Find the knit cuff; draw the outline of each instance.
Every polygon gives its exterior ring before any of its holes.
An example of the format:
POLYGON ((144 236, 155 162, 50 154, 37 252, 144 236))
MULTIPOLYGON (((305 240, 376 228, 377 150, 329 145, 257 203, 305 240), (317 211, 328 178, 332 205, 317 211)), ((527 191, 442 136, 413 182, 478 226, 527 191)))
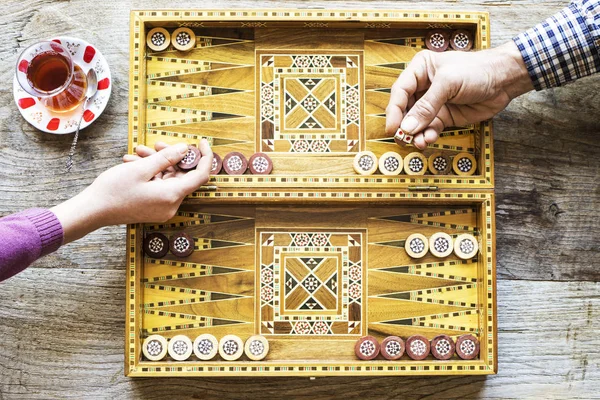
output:
POLYGON ((45 209, 29 209, 24 212, 24 216, 30 220, 37 230, 39 234, 41 242, 41 249, 40 258, 57 250, 63 244, 63 229, 61 224, 56 215, 49 210, 45 209))

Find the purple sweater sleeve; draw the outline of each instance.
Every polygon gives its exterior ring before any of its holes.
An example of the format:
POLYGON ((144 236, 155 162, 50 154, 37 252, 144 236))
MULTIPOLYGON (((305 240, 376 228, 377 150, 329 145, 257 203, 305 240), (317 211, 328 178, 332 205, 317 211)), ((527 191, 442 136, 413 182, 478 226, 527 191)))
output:
POLYGON ((20 272, 37 259, 58 249, 63 241, 63 230, 59 220, 51 211, 44 209, 30 209, 19 213, 0 218, 0 269, 0 281, 7 279, 20 272))

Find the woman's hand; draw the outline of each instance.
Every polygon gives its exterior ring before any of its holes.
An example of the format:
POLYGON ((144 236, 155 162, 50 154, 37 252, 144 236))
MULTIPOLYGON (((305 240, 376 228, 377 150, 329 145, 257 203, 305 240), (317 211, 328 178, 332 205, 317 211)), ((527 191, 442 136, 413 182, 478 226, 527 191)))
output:
POLYGON ((386 132, 392 136, 399 127, 406 133, 414 135, 413 144, 420 149, 425 149, 428 144, 435 142, 444 128, 451 126, 462 126, 488 119, 504 109, 514 98, 534 88, 521 55, 513 41, 494 49, 467 53, 456 51, 437 53, 429 51, 422 51, 417 54, 392 87, 390 101, 386 110, 386 132))
POLYGON ((115 166, 104 172, 88 187, 78 195, 51 209, 61 222, 64 232, 64 244, 75 240, 94 230, 103 226, 147 222, 163 222, 173 217, 184 198, 208 181, 213 155, 207 141, 203 139, 200 143, 201 159, 196 169, 188 172, 180 171, 176 166, 183 158, 187 152, 188 146, 182 143, 171 146, 159 142, 155 146, 156 150, 141 145, 136 148, 137 155, 125 155, 123 164, 115 166))

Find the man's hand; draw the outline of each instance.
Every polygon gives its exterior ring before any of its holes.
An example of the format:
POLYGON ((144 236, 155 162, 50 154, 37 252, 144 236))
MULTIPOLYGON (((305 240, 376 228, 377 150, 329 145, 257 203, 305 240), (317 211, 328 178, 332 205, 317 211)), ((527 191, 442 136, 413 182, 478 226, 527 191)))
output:
POLYGON ((176 166, 183 158, 187 152, 188 146, 182 143, 171 146, 160 142, 155 145, 156 150, 141 145, 136 148, 137 155, 125 155, 123 159, 124 163, 111 168, 99 175, 93 183, 78 195, 51 209, 61 222, 64 232, 64 244, 73 241, 102 226, 146 222, 163 222, 174 216, 184 198, 208 181, 213 155, 207 141, 203 139, 200 144, 201 158, 196 169, 188 172, 180 171, 176 166))
POLYGON ((533 89, 533 86, 520 53, 513 41, 494 49, 468 53, 455 51, 437 53, 426 50, 418 53, 392 86, 390 101, 386 109, 386 132, 392 136, 399 127, 406 133, 414 135, 413 145, 423 150, 427 145, 436 141, 444 128, 452 126, 462 126, 488 119, 504 109, 514 98, 533 89))

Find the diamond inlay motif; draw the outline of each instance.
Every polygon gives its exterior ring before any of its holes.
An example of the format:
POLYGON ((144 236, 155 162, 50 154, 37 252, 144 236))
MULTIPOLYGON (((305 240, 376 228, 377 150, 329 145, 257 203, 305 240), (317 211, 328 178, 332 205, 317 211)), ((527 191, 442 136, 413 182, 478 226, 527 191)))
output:
POLYGON ((362 292, 363 274, 363 232, 271 232, 260 232, 260 253, 261 257, 260 286, 260 333, 268 335, 322 335, 326 337, 336 335, 358 335, 363 333, 362 317, 363 296, 362 292))

